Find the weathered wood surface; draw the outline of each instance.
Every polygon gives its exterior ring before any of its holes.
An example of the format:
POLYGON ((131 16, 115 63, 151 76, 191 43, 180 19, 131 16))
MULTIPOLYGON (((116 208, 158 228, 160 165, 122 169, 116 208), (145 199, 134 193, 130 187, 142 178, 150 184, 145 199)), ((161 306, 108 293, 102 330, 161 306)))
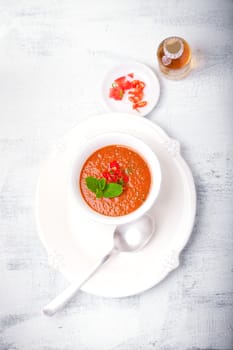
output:
POLYGON ((0 245, 0 350, 150 350, 233 349, 233 235, 232 197, 233 146, 232 133, 233 41, 233 2, 229 0, 187 1, 127 0, 123 1, 27 0, 0 1, 0 245), (162 90, 160 104, 148 117, 160 125, 173 137, 181 141, 183 154, 193 170, 197 189, 198 208, 194 230, 190 241, 182 254, 180 267, 158 286, 140 295, 128 298, 109 300, 80 292, 68 308, 53 318, 47 318, 41 314, 41 307, 66 286, 66 282, 61 275, 48 266, 47 257, 37 235, 34 214, 35 189, 39 167, 45 156, 58 139, 76 123, 90 115, 103 112, 98 95, 98 85, 106 69, 114 63, 129 58, 145 62, 158 72, 155 55, 157 45, 164 37, 175 34, 183 36, 189 41, 193 49, 196 64, 191 76, 179 82, 168 81, 160 76, 162 90))

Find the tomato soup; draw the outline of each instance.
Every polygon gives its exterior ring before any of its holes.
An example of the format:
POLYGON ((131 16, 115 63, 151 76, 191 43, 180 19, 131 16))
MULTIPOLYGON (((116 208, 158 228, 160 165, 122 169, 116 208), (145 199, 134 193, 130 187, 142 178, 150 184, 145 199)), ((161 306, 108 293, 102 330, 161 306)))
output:
POLYGON ((150 190, 151 180, 151 176, 149 168, 144 159, 134 150, 128 147, 120 145, 109 145, 95 151, 85 162, 81 171, 79 182, 81 193, 85 201, 92 209, 101 214, 114 217, 119 216, 126 215, 134 211, 141 206, 146 199, 150 190), (86 180, 89 176, 99 181, 100 179, 107 184, 113 182, 118 183, 118 187, 122 186, 122 193, 114 198, 106 198, 104 197, 98 198, 96 193, 93 192, 87 187, 86 180))

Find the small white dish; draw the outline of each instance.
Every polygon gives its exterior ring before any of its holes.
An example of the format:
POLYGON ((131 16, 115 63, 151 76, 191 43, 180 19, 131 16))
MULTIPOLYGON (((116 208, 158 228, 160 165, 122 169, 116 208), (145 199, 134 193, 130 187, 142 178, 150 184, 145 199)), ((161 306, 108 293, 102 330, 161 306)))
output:
POLYGON ((158 78, 154 72, 147 65, 137 62, 125 62, 127 63, 122 63, 115 66, 107 72, 103 80, 101 88, 101 95, 104 105, 107 109, 109 111, 121 112, 128 113, 140 116, 145 116, 151 112, 158 102, 160 94, 160 84, 158 78), (138 111, 132 108, 132 103, 128 99, 128 95, 127 93, 124 95, 122 100, 115 100, 109 97, 109 91, 115 79, 126 75, 130 73, 134 73, 134 79, 142 80, 145 84, 143 100, 147 101, 148 103, 145 107, 139 108, 138 111))
POLYGON ((162 175, 162 180, 159 194, 155 204, 148 213, 155 219, 156 231, 152 241, 142 251, 132 254, 123 253, 108 263, 81 288, 85 291, 94 294, 107 297, 123 297, 143 292, 160 282, 169 273, 179 266, 179 255, 186 244, 192 232, 196 209, 196 195, 193 178, 190 170, 180 153, 179 142, 171 138, 159 127, 154 123, 144 118, 139 118, 132 115, 120 113, 108 113, 89 118, 79 124, 69 132, 65 136, 56 146, 54 151, 48 158, 41 169, 38 183, 36 201, 36 216, 39 236, 47 251, 50 265, 61 272, 71 282, 83 275, 87 269, 91 266, 112 247, 112 237, 116 225, 107 225, 91 220, 88 215, 83 215, 83 211, 71 203, 68 194, 67 180, 70 175, 70 165, 77 155, 77 149, 81 150, 90 139, 107 132, 125 132, 141 139, 155 152, 160 164, 162 175))
POLYGON ((159 162, 155 154, 147 144, 140 139, 127 133, 119 132, 111 132, 107 133, 104 133, 88 140, 82 148, 78 148, 76 156, 70 167, 70 177, 68 177, 68 185, 67 183, 70 199, 73 203, 74 209, 78 206, 88 214, 91 219, 101 223, 115 225, 125 224, 130 222, 136 220, 147 212, 155 202, 159 193, 161 181, 161 172, 159 162), (78 185, 81 172, 84 163, 89 156, 97 150, 105 146, 115 144, 126 146, 135 150, 146 162, 149 167, 151 175, 151 185, 149 193, 143 204, 137 209, 131 213, 123 216, 114 217, 103 215, 93 210, 85 201, 82 196, 80 189, 78 185))

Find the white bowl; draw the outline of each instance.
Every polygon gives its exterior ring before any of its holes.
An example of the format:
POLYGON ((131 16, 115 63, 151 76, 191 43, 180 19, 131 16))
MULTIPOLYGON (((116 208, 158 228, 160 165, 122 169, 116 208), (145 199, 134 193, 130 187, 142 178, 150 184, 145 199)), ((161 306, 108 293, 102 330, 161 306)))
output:
POLYGON ((104 133, 95 137, 94 137, 88 141, 81 151, 77 149, 77 156, 71 170, 71 179, 70 193, 72 197, 72 203, 75 205, 79 205, 93 220, 106 224, 111 224, 116 225, 128 223, 139 218, 149 210, 155 202, 160 190, 161 178, 161 171, 159 162, 155 154, 148 145, 138 138, 126 133, 104 133), (81 191, 78 185, 81 171, 84 164, 88 157, 97 150, 105 146, 114 144, 127 146, 131 148, 141 155, 149 167, 151 175, 151 186, 147 198, 139 208, 132 212, 126 215, 114 217, 103 215, 93 210, 85 201, 81 193, 81 191))

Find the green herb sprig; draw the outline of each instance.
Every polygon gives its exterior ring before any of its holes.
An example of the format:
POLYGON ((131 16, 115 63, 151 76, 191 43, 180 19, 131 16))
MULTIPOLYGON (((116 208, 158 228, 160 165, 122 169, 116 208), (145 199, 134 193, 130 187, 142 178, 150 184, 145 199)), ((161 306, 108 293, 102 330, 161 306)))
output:
POLYGON ((103 198, 101 197, 108 198, 112 198, 117 197, 121 195, 123 191, 123 187, 122 184, 114 183, 107 183, 105 178, 98 179, 94 177, 90 176, 85 179, 85 180, 87 188, 96 194, 96 198, 103 198))

